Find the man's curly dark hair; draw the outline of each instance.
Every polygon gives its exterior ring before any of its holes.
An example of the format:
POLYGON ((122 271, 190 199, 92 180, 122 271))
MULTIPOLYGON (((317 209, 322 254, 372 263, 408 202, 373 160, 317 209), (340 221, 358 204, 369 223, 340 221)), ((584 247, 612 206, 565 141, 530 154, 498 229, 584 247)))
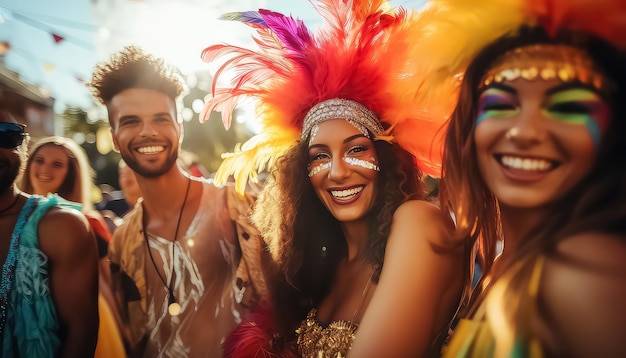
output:
POLYGON ((162 59, 158 58, 136 46, 127 46, 122 50, 112 55, 109 61, 97 64, 94 70, 91 82, 87 86, 95 98, 101 103, 108 106, 112 98, 119 93, 130 88, 142 88, 157 91, 165 94, 174 100, 183 92, 185 85, 177 69, 169 65, 162 59))

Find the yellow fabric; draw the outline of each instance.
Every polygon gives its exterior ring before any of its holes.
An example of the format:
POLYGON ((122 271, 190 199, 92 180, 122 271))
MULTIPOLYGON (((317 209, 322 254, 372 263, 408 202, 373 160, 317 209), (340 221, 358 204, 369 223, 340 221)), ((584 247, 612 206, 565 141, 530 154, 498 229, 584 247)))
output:
POLYGON ((97 358, 121 358, 126 357, 126 355, 122 339, 112 312, 107 302, 102 295, 98 295, 99 323, 98 340, 94 357, 97 358))
POLYGON ((482 321, 474 321, 465 319, 461 319, 454 331, 454 334, 452 339, 448 346, 444 348, 442 357, 461 357, 473 355, 479 357, 487 357, 491 355, 492 351, 490 348, 493 343, 493 338, 490 333, 487 324, 482 321), (482 337, 479 341, 478 337, 482 337), (471 350, 472 354, 468 354, 471 350))
MULTIPOLYGON (((484 321, 461 319, 458 324, 453 334, 451 341, 444 349, 442 353, 442 358, 480 357, 481 358, 494 357, 494 347, 495 341, 489 325, 484 321)), ((529 342, 525 342, 527 353, 526 357, 531 358, 543 358, 543 352, 540 343, 534 339, 529 342)), ((517 345, 515 348, 508 356, 513 358, 522 357, 522 353, 517 345)))
MULTIPOLYGON (((487 319, 487 302, 490 301, 486 298, 477 302, 478 308, 470 319, 461 319, 457 325, 447 346, 442 350, 442 358, 479 357, 495 357, 494 352, 496 341, 492 329, 487 319)), ((513 358, 527 357, 532 358, 543 358, 543 352, 540 344, 535 338, 528 341, 516 340, 511 351, 505 356, 513 358)), ((536 259, 529 282, 528 289, 530 299, 536 300, 540 284, 541 276, 545 261, 545 257, 542 256, 536 259)))

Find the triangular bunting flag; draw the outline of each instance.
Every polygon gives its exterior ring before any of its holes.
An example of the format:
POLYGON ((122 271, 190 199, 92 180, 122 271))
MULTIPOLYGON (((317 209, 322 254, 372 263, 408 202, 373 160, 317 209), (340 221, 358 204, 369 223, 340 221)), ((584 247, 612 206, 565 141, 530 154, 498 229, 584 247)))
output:
POLYGON ((64 40, 64 37, 61 36, 56 34, 52 34, 52 35, 54 39, 55 43, 59 43, 64 40))

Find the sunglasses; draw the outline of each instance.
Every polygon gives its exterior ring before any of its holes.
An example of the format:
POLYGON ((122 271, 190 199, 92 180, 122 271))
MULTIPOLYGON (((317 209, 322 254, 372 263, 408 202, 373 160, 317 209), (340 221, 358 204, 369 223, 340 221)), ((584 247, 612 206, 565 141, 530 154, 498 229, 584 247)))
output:
POLYGON ((15 148, 22 144, 27 134, 25 132, 25 125, 21 124, 6 122, 0 122, 0 148, 8 149, 15 148))

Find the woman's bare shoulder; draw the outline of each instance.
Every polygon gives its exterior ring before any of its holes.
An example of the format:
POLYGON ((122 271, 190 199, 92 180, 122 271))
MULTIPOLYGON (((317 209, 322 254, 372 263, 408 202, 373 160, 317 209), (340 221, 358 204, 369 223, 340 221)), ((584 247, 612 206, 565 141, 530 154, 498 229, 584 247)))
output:
POLYGON ((400 205, 394 214, 392 226, 392 233, 395 227, 395 229, 415 234, 421 233, 432 243, 438 245, 448 245, 453 228, 451 220, 443 214, 437 206, 429 202, 421 200, 409 200, 400 205))
POLYGON ((433 223, 443 222, 443 217, 439 208, 433 204, 429 202, 421 200, 408 200, 400 205, 396 210, 393 218, 394 222, 399 221, 403 222, 403 224, 407 221, 414 224, 433 223))
POLYGON ((548 255, 542 277, 540 300, 541 307, 544 311, 543 322, 548 328, 552 349, 558 354, 563 353, 576 356, 626 356, 626 341, 623 336, 623 322, 626 315, 626 243, 626 237, 602 233, 585 233, 566 238, 558 244, 553 254, 548 255))

